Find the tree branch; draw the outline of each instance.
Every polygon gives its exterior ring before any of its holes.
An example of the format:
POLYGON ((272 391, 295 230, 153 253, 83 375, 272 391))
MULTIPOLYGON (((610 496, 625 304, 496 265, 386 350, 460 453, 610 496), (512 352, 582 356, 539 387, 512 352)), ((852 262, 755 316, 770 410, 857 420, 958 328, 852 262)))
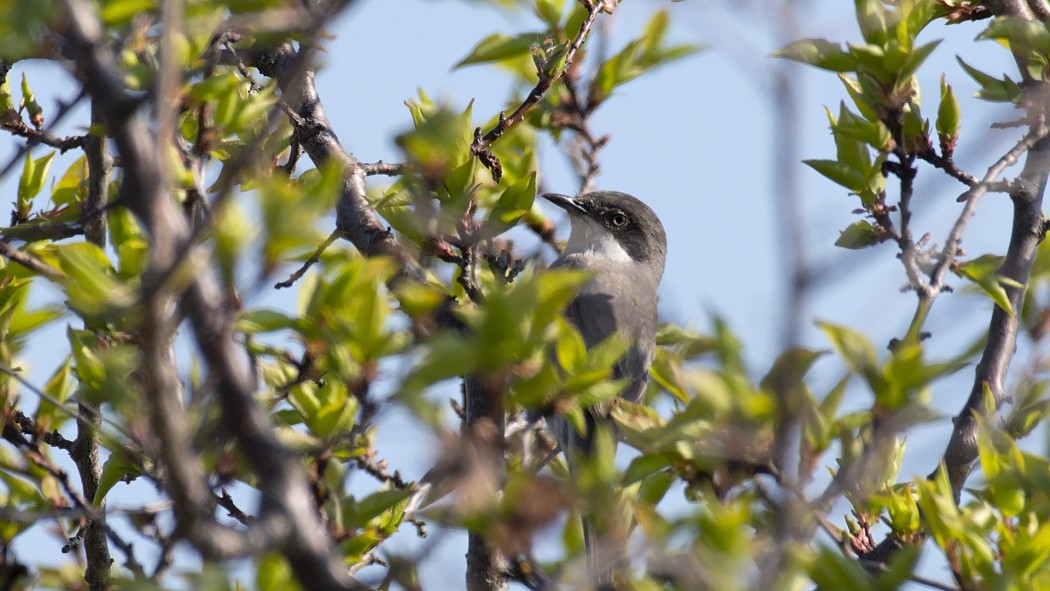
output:
POLYGON ((497 124, 483 135, 480 127, 475 130, 475 137, 470 149, 492 173, 494 180, 498 182, 502 174, 502 166, 489 149, 494 142, 510 129, 522 121, 531 110, 542 98, 555 82, 562 78, 572 66, 577 52, 585 41, 599 13, 608 9, 604 0, 595 0, 588 3, 588 14, 566 51, 562 67, 553 74, 542 71, 538 72, 539 79, 536 85, 511 115, 506 117, 501 113, 497 124))
POLYGON ((310 501, 309 485, 297 456, 278 442, 270 424, 268 413, 253 399, 254 381, 232 337, 230 316, 224 306, 216 280, 209 271, 194 274, 179 309, 189 317, 199 347, 211 371, 217 378, 217 394, 225 426, 236 436, 242 453, 257 476, 262 497, 261 524, 242 535, 198 514, 200 508, 210 503, 195 460, 184 447, 189 440, 171 440, 172 436, 184 431, 185 417, 177 395, 178 383, 172 367, 163 354, 173 324, 162 304, 174 295, 155 283, 157 278, 167 276, 191 238, 189 224, 164 185, 157 146, 164 143, 136 113, 134 104, 125 92, 115 58, 103 40, 100 24, 84 0, 64 0, 67 27, 63 32, 76 60, 78 74, 93 99, 103 106, 106 123, 123 159, 123 179, 120 198, 148 231, 151 243, 149 275, 143 281, 154 292, 146 295, 145 330, 153 320, 157 332, 143 345, 143 370, 155 386, 148 400, 153 415, 172 410, 175 414, 153 422, 163 443, 176 451, 162 450, 165 466, 176 483, 174 494, 177 507, 182 502, 180 527, 204 555, 227 553, 230 546, 243 550, 270 544, 284 555, 301 586, 313 589, 365 588, 350 577, 344 565, 334 557, 324 527, 310 501), (188 465, 172 464, 176 459, 189 459, 188 465))
POLYGON ((366 197, 365 178, 369 170, 342 146, 328 118, 316 89, 313 71, 306 67, 308 55, 301 50, 296 52, 290 44, 284 44, 256 55, 255 65, 265 75, 275 79, 284 96, 284 100, 295 115, 290 118, 299 142, 316 166, 321 167, 328 163, 337 163, 344 170, 344 181, 341 195, 337 205, 337 229, 361 252, 367 256, 382 255, 390 256, 402 262, 402 273, 417 278, 423 277, 415 264, 371 208, 366 197))

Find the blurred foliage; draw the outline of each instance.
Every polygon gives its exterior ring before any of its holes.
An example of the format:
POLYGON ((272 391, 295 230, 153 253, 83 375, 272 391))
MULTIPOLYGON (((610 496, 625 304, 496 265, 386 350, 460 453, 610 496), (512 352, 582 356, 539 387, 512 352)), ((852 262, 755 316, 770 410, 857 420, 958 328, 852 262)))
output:
MULTIPOLYGON (((699 48, 669 42, 670 12, 659 10, 623 45, 599 53, 593 40, 582 43, 572 84, 557 81, 524 117, 490 146, 503 174, 497 182, 470 150, 479 131, 499 126, 503 115, 475 114, 474 106, 437 103, 423 91, 407 100, 404 132, 393 138, 404 162, 392 183, 369 183, 369 202, 420 269, 417 279, 407 279, 393 256, 366 257, 339 242, 326 248, 295 286, 294 306, 259 305, 256 291, 309 258, 329 233, 347 179, 337 165, 290 173, 283 164, 298 155, 299 143, 281 112, 277 85, 251 69, 217 63, 209 56, 228 42, 247 54, 267 30, 234 39, 223 29, 234 16, 267 16, 292 4, 279 0, 191 1, 185 7, 186 28, 172 35, 179 101, 173 141, 154 146, 171 174, 171 197, 191 212, 197 199, 210 204, 195 229, 194 246, 164 278, 151 277, 151 238, 119 200, 106 209, 107 245, 82 240, 92 174, 84 156, 53 172, 54 151, 26 150, 8 227, 0 231, 14 255, 0 260, 0 556, 26 561, 40 587, 81 588, 84 567, 71 555, 55 566, 18 545, 34 522, 46 523, 55 545, 77 554, 87 511, 113 499, 113 588, 297 589, 289 564, 277 553, 254 555, 245 570, 207 561, 198 572, 137 563, 135 548, 167 553, 176 531, 155 435, 146 419, 153 384, 137 348, 144 335, 143 284, 159 281, 175 297, 195 274, 212 273, 222 280, 231 325, 258 379, 257 400, 267 408, 279 439, 301 456, 317 506, 339 558, 365 581, 386 588, 419 585, 416 557, 389 539, 422 535, 428 526, 481 532, 511 558, 535 561, 534 546, 546 544, 535 567, 566 584, 581 582, 586 566, 578 516, 597 515, 638 538, 629 585, 632 589, 899 589, 915 577, 920 550, 908 548, 878 569, 860 562, 878 534, 907 544, 929 535, 960 589, 1040 589, 1050 587, 1050 468, 1046 457, 1021 451, 1015 441, 1040 427, 1050 405, 1040 364, 1013 388, 1013 405, 1001 420, 982 421, 979 442, 983 478, 958 505, 942 471, 929 480, 898 481, 909 432, 956 410, 931 407, 930 387, 972 362, 976 348, 960 346, 950 359, 934 360, 919 337, 896 342, 885 352, 851 328, 820 321, 825 349, 791 348, 753 369, 731 327, 717 317, 706 332, 662 324, 644 405, 621 401, 609 370, 628 345, 615 337, 590 349, 561 313, 588 275, 546 268, 550 223, 536 204, 539 144, 578 131, 571 118, 589 116, 626 84, 699 48), (505 474, 489 474, 458 435, 459 404, 447 407, 447 395, 466 374, 495 385, 510 418, 557 416, 583 431, 593 405, 609 405, 617 430, 600 432, 588 462, 571 476, 560 459, 540 465, 552 448, 528 429, 507 432, 505 474), (378 429, 400 412, 417 431, 400 443, 424 447, 443 477, 424 505, 376 443, 378 429), (102 470, 97 494, 85 500, 68 459, 77 413, 74 402, 100 410, 102 470), (24 381, 25 346, 45 340, 57 366, 41 385, 24 381), (631 449, 616 460, 615 437, 631 449), (246 167, 245 149, 261 152, 246 167)), ((958 2, 855 0, 861 41, 845 45, 821 39, 796 40, 777 55, 837 73, 850 100, 826 111, 837 153, 805 164, 856 196, 862 217, 844 229, 836 245, 859 250, 894 238, 888 166, 932 155, 947 158, 960 137, 962 102, 949 85, 962 72, 977 81, 981 100, 1022 103, 1023 84, 969 67, 942 75, 933 129, 923 113, 916 74, 939 42, 917 43, 918 33, 950 18, 958 2)), ((529 20, 531 32, 486 34, 454 67, 494 64, 516 83, 506 103, 512 112, 541 78, 564 75, 566 56, 589 14, 587 1, 489 1, 529 20)), ((176 348, 194 449, 214 495, 210 517, 239 528, 254 518, 257 479, 221 419, 212 377, 197 350, 176 348)), ((159 1, 106 0, 92 4, 117 55, 125 86, 148 102, 159 77, 159 1)), ((996 255, 977 256, 952 267, 1040 340, 1050 325, 1050 247, 1042 243, 1022 310, 1012 309, 996 255)), ((53 2, 0 4, 0 60, 53 59, 47 36, 61 32, 53 2)), ((1050 56, 1050 32, 1042 23, 995 18, 980 37, 1005 47, 1023 64, 1026 83, 1044 83, 1050 56)), ((0 88, 0 129, 46 128, 52 100, 23 73, 17 103, 9 79, 0 88)), ((118 173, 109 182, 116 196, 125 177, 118 173)))

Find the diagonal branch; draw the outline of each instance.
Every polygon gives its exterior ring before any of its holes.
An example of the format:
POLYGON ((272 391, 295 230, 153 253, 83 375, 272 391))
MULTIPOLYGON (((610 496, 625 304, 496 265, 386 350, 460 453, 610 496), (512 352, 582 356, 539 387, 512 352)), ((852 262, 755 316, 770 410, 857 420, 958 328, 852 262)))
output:
POLYGON ((380 220, 367 201, 365 179, 371 168, 363 164, 342 146, 327 116, 317 91, 312 70, 308 66, 309 53, 302 50, 297 51, 289 44, 283 44, 256 56, 254 65, 265 75, 275 79, 283 95, 283 99, 295 115, 290 118, 300 144, 318 168, 330 162, 340 165, 344 172, 343 190, 337 205, 336 226, 358 250, 367 256, 382 255, 390 256, 402 262, 402 273, 419 278, 421 274, 388 228, 380 220))
MULTIPOLYGON (((104 215, 101 208, 108 200, 110 168, 111 164, 104 138, 89 134, 84 147, 89 170, 88 189, 88 217, 85 223, 85 235, 88 241, 103 249, 105 248, 105 234, 104 215)), ((99 410, 83 401, 78 404, 77 436, 70 454, 80 475, 83 491, 86 498, 93 500, 98 491, 102 471, 99 454, 99 434, 102 418, 99 410)), ((85 528, 83 544, 87 565, 84 577, 91 591, 100 591, 107 587, 112 559, 109 549, 105 513, 105 499, 98 506, 100 515, 85 528)), ((93 125, 102 122, 102 108, 92 100, 91 115, 93 125)))
POLYGON ((470 149, 472 154, 479 157, 482 163, 492 171, 494 180, 498 182, 502 174, 502 166, 489 149, 494 142, 510 129, 522 121, 549 89, 569 71, 572 66, 578 51, 586 40, 594 23, 601 12, 612 9, 607 7, 605 0, 584 1, 588 9, 588 15, 582 23, 576 36, 570 43, 566 51, 563 65, 553 73, 544 72, 541 68, 538 82, 523 101, 510 116, 505 116, 501 113, 497 124, 483 135, 480 127, 475 130, 475 137, 470 149))

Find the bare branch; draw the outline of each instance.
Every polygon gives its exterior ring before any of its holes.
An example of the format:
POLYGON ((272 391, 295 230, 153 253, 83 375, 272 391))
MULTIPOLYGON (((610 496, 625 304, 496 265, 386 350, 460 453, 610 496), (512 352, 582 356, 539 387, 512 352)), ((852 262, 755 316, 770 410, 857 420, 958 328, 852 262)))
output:
POLYGON ((65 279, 65 274, 52 266, 26 252, 21 251, 5 241, 0 241, 0 254, 34 272, 53 281, 59 281, 65 279))
POLYGON ((289 288, 304 275, 308 269, 319 261, 322 254, 337 239, 343 236, 343 231, 336 229, 329 236, 315 251, 289 278, 274 285, 275 289, 289 288))
POLYGON ((376 163, 366 163, 361 165, 366 175, 370 176, 374 175, 397 176, 403 174, 404 165, 397 163, 385 163, 381 161, 376 163))

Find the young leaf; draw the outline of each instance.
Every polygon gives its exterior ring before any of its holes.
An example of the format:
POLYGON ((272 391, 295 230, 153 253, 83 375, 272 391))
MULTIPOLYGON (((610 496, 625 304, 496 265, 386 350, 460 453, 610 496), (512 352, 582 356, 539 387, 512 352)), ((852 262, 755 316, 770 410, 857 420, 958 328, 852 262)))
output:
POLYGON ((772 55, 776 57, 780 57, 826 70, 838 72, 855 71, 857 64, 856 58, 842 48, 840 44, 821 39, 802 39, 793 42, 776 51, 772 55))
POLYGON ((943 138, 955 138, 958 132, 960 120, 960 112, 959 103, 951 86, 946 83, 944 74, 942 74, 940 83, 941 97, 935 126, 939 136, 943 138))
POLYGON ((547 25, 553 29, 558 27, 564 8, 565 0, 535 0, 535 4, 534 9, 536 13, 547 25))
POLYGON ((876 364, 877 360, 875 350, 871 344, 863 335, 847 328, 820 321, 818 321, 818 325, 828 336, 837 351, 852 371, 859 374, 867 375, 876 370, 876 364))
POLYGON ((867 180, 862 173, 849 165, 835 160, 806 160, 802 162, 809 166, 830 180, 846 188, 855 193, 858 193, 867 187, 867 180))
POLYGON ((936 40, 915 49, 910 53, 904 63, 898 71, 898 83, 902 84, 906 83, 915 73, 921 65, 929 56, 933 51, 940 44, 941 40, 936 40))
POLYGON ((38 159, 34 160, 31 153, 27 151, 22 174, 20 178, 17 192, 18 208, 20 213, 28 215, 32 198, 39 194, 45 184, 51 162, 57 152, 53 151, 38 159))
POLYGON ((957 60, 961 66, 981 87, 976 96, 991 102, 1015 102, 1020 98, 1022 91, 1020 87, 1007 77, 999 80, 967 64, 962 58, 957 56, 957 60))
POLYGON ((453 70, 469 65, 496 62, 527 55, 531 47, 542 42, 546 37, 539 33, 525 33, 512 37, 497 33, 487 37, 478 43, 469 54, 454 65, 453 70))
POLYGON ((994 255, 983 255, 976 259, 957 265, 954 270, 959 276, 969 279, 981 287, 1002 310, 1013 316, 1014 310, 1007 293, 1005 287, 1019 288, 1023 286, 1012 279, 996 273, 1003 260, 1003 257, 994 255))
POLYGON ((140 473, 139 468, 125 457, 123 453, 115 452, 110 454, 109 458, 104 462, 97 489, 94 497, 92 500, 92 506, 97 508, 115 484, 130 477, 137 477, 140 473))
POLYGON ((840 233, 839 238, 834 242, 835 246, 856 250, 861 249, 878 244, 880 233, 877 228, 867 221, 862 220, 853 223, 840 233))

